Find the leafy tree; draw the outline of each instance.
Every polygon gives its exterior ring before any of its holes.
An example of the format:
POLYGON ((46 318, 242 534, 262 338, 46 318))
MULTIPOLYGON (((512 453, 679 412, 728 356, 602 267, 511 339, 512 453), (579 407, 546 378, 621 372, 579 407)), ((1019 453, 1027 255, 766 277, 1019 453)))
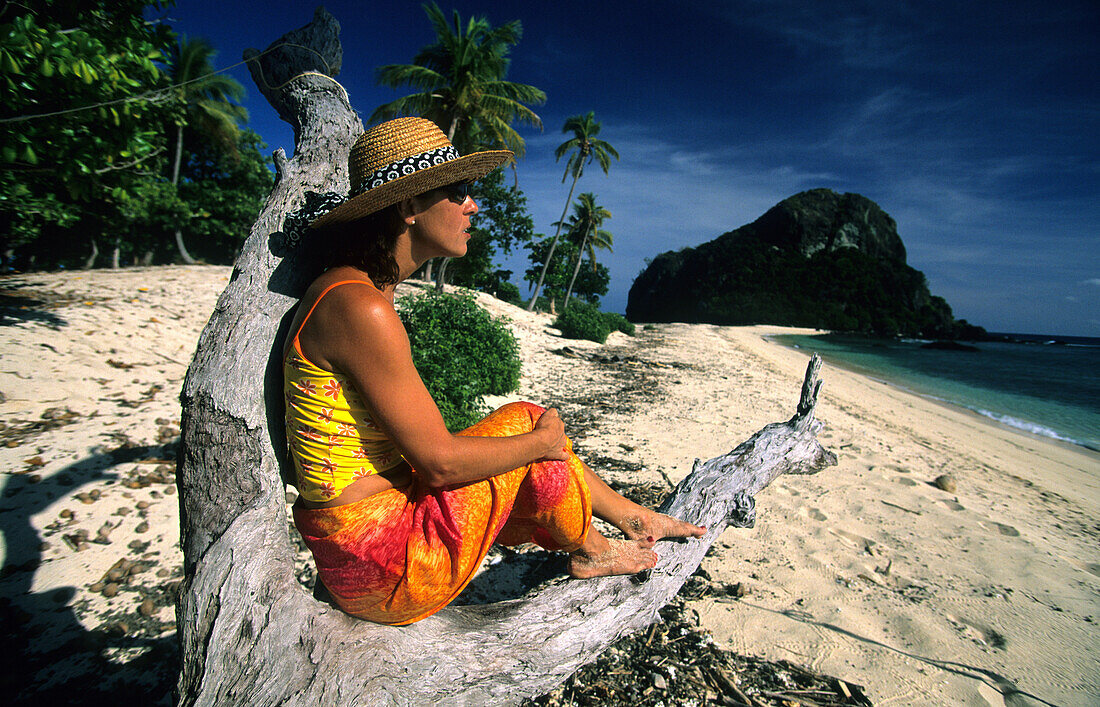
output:
POLYGON ((596 266, 595 249, 612 250, 613 239, 612 234, 599 228, 603 221, 611 217, 611 212, 596 203, 594 193, 582 193, 574 207, 574 213, 570 218, 567 235, 569 239, 579 243, 572 277, 567 288, 563 305, 566 309, 580 268, 582 257, 587 254, 594 270, 596 266))
POLYGON ((450 295, 427 291, 417 296, 402 297, 398 301, 398 311, 409 337, 414 363, 440 410, 449 429, 456 431, 474 424, 488 411, 482 398, 487 394, 502 395, 513 391, 518 387, 521 368, 518 345, 512 332, 504 323, 494 320, 477 305, 472 295, 450 295))
POLYGON ((471 17, 464 29, 459 13, 454 11, 451 25, 435 2, 423 6, 436 35, 436 41, 422 49, 411 64, 382 66, 377 71, 378 84, 394 88, 408 85, 420 91, 377 108, 370 118, 371 122, 407 115, 417 115, 431 120, 441 127, 458 150, 464 154, 479 148, 498 147, 510 149, 522 157, 525 142, 511 126, 516 121, 541 128, 541 119, 526 104, 542 104, 546 99, 545 93, 536 87, 505 80, 510 62, 507 55, 522 37, 522 24, 517 19, 494 29, 485 17, 471 17))
POLYGON ((601 344, 605 343, 607 338, 612 330, 611 324, 595 306, 578 302, 564 309, 553 322, 553 326, 559 329, 565 338, 590 340, 601 344))
MULTIPOLYGON (((0 104, 0 194, 0 252, 8 263, 20 252, 30 260, 37 253, 56 254, 48 246, 61 240, 90 211, 94 213, 105 202, 118 206, 126 201, 135 176, 158 170, 166 149, 159 126, 164 109, 142 95, 165 84, 156 62, 172 42, 168 27, 144 21, 143 13, 147 6, 162 7, 163 3, 137 0, 87 0, 80 2, 29 0, 21 3, 7 3, 0 11, 0 84, 5 95, 0 104)), ((70 242, 63 252, 74 250, 70 242)))
POLYGON ((609 143, 596 137, 602 128, 601 123, 594 120, 594 112, 590 111, 584 116, 578 115, 567 118, 562 130, 563 133, 573 132, 573 137, 558 146, 555 152, 556 161, 569 154, 562 182, 571 174, 573 175, 571 186, 561 218, 558 222, 557 229, 549 247, 549 252, 544 262, 543 270, 538 279, 527 309, 533 310, 545 280, 547 267, 553 262, 553 255, 558 243, 562 224, 565 220, 575 187, 585 168, 592 160, 596 160, 606 175, 609 170, 611 157, 619 160, 619 154, 609 143))
MULTIPOLYGON (((530 252, 528 257, 533 265, 525 271, 524 279, 532 284, 542 277, 544 284, 542 296, 549 301, 562 303, 573 272, 572 262, 579 253, 579 244, 563 238, 550 255, 553 244, 552 238, 544 238, 526 245, 530 252)), ((594 269, 582 268, 575 280, 572 293, 574 297, 593 304, 598 304, 600 296, 607 293, 610 278, 608 269, 602 264, 597 263, 594 269)))
MULTIPOLYGON (((201 140, 207 140, 235 155, 239 136, 238 121, 247 120, 247 110, 235 102, 244 98, 244 89, 235 79, 215 72, 211 62, 216 52, 206 39, 190 39, 183 37, 172 49, 169 65, 170 79, 179 112, 175 120, 175 150, 171 174, 171 183, 178 186, 183 156, 185 128, 198 133, 201 140)), ((174 239, 181 259, 188 264, 195 262, 185 246, 181 226, 174 228, 174 239)))

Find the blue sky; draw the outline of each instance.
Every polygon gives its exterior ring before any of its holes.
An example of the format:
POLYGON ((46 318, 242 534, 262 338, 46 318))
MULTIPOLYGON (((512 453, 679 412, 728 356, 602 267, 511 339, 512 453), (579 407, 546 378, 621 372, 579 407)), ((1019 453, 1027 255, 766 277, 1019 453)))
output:
MULTIPOLYGON (((560 1, 548 3, 459 0, 439 7, 488 17, 493 26, 519 18, 525 35, 514 51, 509 79, 538 86, 548 94, 547 103, 537 108, 545 129, 520 128, 528 147, 518 172, 539 232, 552 233, 569 191, 553 149, 565 139, 560 127, 568 116, 592 110, 621 156, 607 176, 593 166, 580 181, 577 191, 592 191, 613 216, 605 225, 614 235, 615 253, 602 256, 613 277, 603 308, 622 312, 630 285, 648 259, 663 251, 696 245, 753 220, 779 201, 804 189, 821 187, 868 196, 895 218, 912 266, 926 273, 932 292, 947 299, 957 316, 992 330, 1100 336, 1100 49, 1100 6, 1094 0, 1041 2, 807 2, 790 0, 560 1)), ((325 6, 341 23, 345 62, 338 78, 365 119, 379 105, 403 94, 374 85, 375 66, 408 62, 433 36, 419 2, 334 0, 325 6)), ((233 65, 248 47, 263 49, 287 31, 309 23, 315 6, 287 0, 246 1, 180 0, 166 14, 176 31, 210 39, 220 52, 215 65, 233 65)), ((250 125, 274 148, 293 151, 293 134, 265 102, 242 65, 230 71, 249 91, 250 125)), ((505 263, 524 292, 525 253, 505 263)))

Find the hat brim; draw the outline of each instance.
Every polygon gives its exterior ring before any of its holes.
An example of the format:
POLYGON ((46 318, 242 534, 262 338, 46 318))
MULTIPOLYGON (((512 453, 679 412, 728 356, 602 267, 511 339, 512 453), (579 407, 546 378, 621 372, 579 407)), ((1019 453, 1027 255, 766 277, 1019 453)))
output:
POLYGON ((309 229, 321 229, 355 221, 401 201, 459 181, 472 181, 479 179, 500 166, 513 157, 513 152, 508 150, 494 150, 474 153, 403 176, 354 196, 311 223, 309 229))

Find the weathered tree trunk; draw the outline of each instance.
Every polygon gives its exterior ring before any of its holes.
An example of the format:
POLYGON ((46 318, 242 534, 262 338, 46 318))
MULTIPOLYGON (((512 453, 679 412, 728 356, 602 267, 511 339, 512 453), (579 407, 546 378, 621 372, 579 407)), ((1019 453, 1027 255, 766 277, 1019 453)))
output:
POLYGON ((561 579, 522 599, 481 606, 453 606, 409 627, 390 627, 361 622, 315 599, 296 581, 277 449, 283 449, 280 352, 290 309, 306 283, 300 255, 287 248, 281 228, 285 215, 296 210, 307 191, 347 191, 346 156, 362 127, 340 85, 330 78, 340 67, 339 25, 321 8, 310 25, 283 37, 287 45, 264 54, 246 53, 253 76, 278 113, 295 127, 297 150, 293 160, 276 151, 277 180, 203 334, 184 385, 179 480, 185 583, 177 613, 181 653, 179 696, 182 705, 325 705, 509 703, 547 691, 617 638, 651 623, 702 559, 708 547, 731 521, 751 521, 752 497, 781 472, 810 472, 836 460, 815 441, 816 360, 812 361, 796 416, 786 423, 769 426, 729 454, 696 466, 663 506, 665 511, 709 527, 705 539, 659 545, 660 562, 647 579, 618 577, 581 581, 561 579))

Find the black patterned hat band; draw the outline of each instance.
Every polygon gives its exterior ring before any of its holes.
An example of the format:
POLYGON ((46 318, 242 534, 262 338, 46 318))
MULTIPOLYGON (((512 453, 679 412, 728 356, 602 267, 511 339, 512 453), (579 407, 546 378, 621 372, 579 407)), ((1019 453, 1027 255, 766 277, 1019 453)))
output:
POLYGON ((440 165, 459 158, 459 153, 452 145, 431 150, 404 158, 367 176, 366 180, 356 188, 353 187, 353 195, 359 194, 397 179, 434 166, 440 165))

